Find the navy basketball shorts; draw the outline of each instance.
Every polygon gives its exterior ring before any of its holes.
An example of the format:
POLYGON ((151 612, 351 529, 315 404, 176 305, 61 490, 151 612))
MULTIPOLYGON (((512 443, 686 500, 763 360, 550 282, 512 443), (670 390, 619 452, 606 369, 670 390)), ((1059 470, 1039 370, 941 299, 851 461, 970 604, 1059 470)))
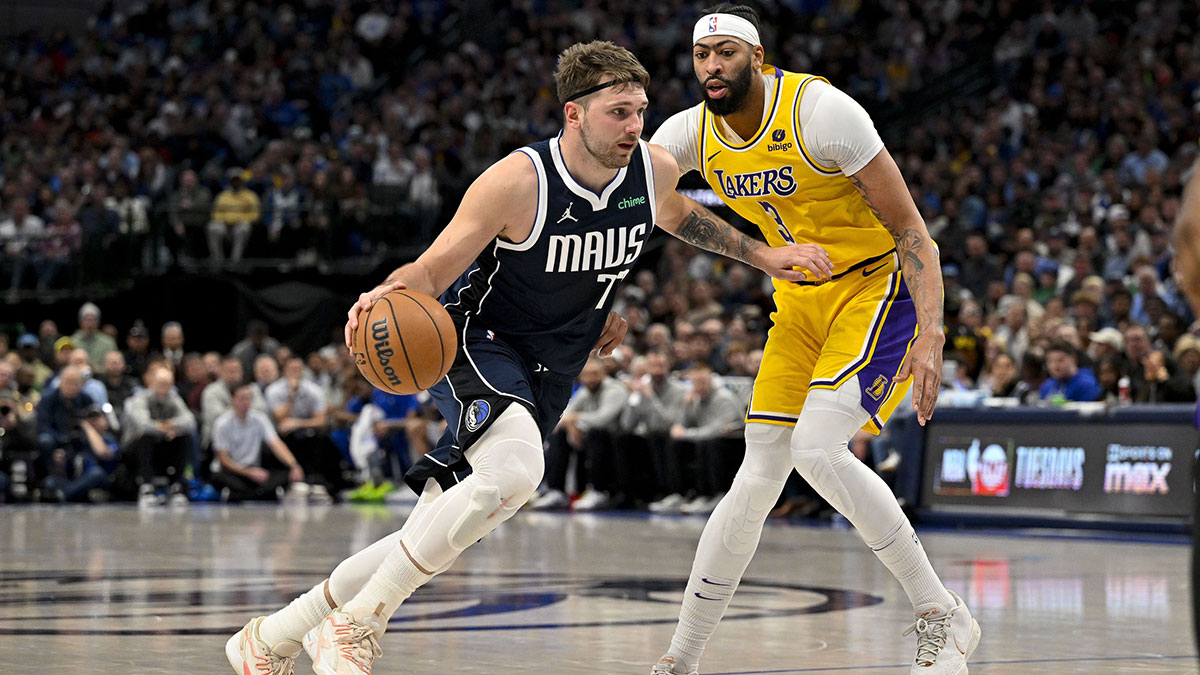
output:
POLYGON ((537 423, 543 439, 549 435, 557 424, 571 396, 574 377, 546 370, 534 361, 526 358, 487 329, 469 326, 451 369, 429 392, 447 423, 446 430, 435 448, 419 459, 405 475, 406 482, 419 494, 429 478, 435 478, 444 490, 456 484, 472 472, 464 454, 481 437, 508 406, 515 404, 525 406, 537 423))

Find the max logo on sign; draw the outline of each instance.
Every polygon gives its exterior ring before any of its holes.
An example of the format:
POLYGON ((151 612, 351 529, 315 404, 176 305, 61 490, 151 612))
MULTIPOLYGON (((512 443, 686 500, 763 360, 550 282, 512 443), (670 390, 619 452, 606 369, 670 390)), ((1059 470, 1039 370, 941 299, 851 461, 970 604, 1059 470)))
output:
POLYGON ((399 386, 403 383, 390 363, 394 353, 389 344, 390 334, 387 318, 372 323, 372 334, 377 361, 385 379, 392 385, 399 386))
POLYGON ((465 421, 465 425, 469 431, 475 431, 479 429, 486 420, 490 412, 490 405, 485 400, 476 400, 471 403, 466 412, 465 421))

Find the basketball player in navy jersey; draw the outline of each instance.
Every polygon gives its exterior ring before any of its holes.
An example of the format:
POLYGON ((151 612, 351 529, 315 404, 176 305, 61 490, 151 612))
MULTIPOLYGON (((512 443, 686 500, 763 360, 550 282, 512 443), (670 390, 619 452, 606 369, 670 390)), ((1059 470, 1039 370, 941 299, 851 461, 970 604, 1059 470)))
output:
MULTIPOLYGON (((1194 164, 1185 188, 1173 232, 1175 255, 1175 276, 1180 289, 1184 292, 1192 311, 1200 315, 1200 158, 1194 164)), ((1194 496, 1192 532, 1193 542, 1192 565, 1192 587, 1193 627, 1197 646, 1200 647, 1200 496, 1194 496)), ((1200 480, 1200 457, 1193 464, 1193 484, 1200 480)), ((1200 427, 1200 405, 1198 405, 1196 420, 1200 427)))
POLYGON ((566 122, 560 136, 522 148, 493 165, 470 186, 454 218, 423 255, 397 270, 350 309, 346 329, 348 348, 360 313, 390 289, 408 288, 439 296, 456 324, 460 348, 448 376, 430 390, 448 425, 444 438, 405 477, 422 496, 402 528, 341 563, 327 579, 273 615, 253 619, 225 645, 227 656, 238 673, 290 673, 302 644, 313 657, 316 673, 368 675, 381 651, 377 642, 397 607, 418 587, 449 567, 461 552, 514 514, 532 495, 544 475, 543 438, 553 429, 570 397, 572 382, 593 350, 605 357, 623 340, 625 321, 610 311, 617 286, 630 272, 655 224, 682 239, 755 266, 779 279, 827 279, 831 266, 823 247, 807 244, 773 248, 744 235, 675 190, 679 172, 673 157, 664 149, 640 141, 649 75, 630 52, 606 41, 574 45, 561 53, 555 79, 566 122))

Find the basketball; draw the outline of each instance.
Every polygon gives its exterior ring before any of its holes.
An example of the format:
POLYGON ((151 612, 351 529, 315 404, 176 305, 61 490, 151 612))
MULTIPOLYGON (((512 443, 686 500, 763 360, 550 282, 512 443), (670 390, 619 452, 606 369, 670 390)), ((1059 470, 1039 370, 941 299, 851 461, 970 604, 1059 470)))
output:
POLYGON ((377 388, 394 394, 413 394, 429 388, 442 379, 451 367, 456 353, 456 330, 448 313, 433 297, 418 291, 405 289, 392 291, 382 296, 365 312, 361 313, 353 337, 354 359, 362 375, 377 388))

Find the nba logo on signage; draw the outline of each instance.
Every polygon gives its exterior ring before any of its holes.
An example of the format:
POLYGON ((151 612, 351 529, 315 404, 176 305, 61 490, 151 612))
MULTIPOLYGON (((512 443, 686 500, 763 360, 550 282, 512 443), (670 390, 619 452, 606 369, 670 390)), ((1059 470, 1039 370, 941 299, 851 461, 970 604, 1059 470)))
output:
POLYGON ((710 18, 708 28, 708 29, 711 34, 717 30, 717 21, 718 17, 714 16, 710 18))

